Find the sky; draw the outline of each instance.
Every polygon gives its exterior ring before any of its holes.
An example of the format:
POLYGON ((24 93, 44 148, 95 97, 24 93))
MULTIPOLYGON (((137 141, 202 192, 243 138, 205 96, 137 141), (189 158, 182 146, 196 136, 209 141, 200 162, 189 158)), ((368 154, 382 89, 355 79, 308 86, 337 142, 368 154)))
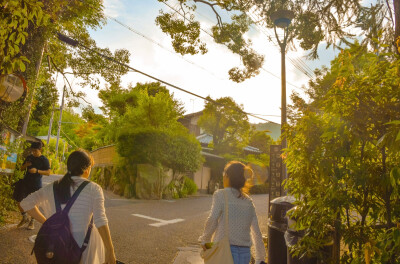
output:
MULTIPOLYGON (((171 11, 167 6, 155 0, 104 0, 105 15, 116 19, 129 26, 144 36, 137 35, 109 18, 106 25, 99 29, 89 31, 99 47, 107 47, 113 51, 117 49, 128 49, 131 53, 129 65, 137 69, 204 97, 209 96, 214 99, 227 96, 232 97, 238 104, 242 104, 246 112, 262 115, 263 118, 280 124, 281 84, 281 58, 279 49, 274 43, 268 40, 268 34, 274 39, 272 30, 262 30, 254 25, 246 36, 252 40, 254 49, 265 56, 264 70, 260 70, 260 74, 239 84, 229 80, 228 72, 231 67, 240 66, 240 58, 228 50, 225 46, 214 43, 211 37, 202 32, 201 40, 207 43, 208 53, 204 55, 185 55, 184 58, 196 64, 189 63, 173 51, 170 38, 155 24, 155 20, 160 10, 171 11), (146 37, 161 44, 164 48, 150 41, 146 37)), ((299 48, 295 51, 290 49, 287 54, 286 67, 288 104, 290 104, 289 95, 294 91, 300 94, 303 98, 307 99, 301 87, 309 82, 309 77, 295 68, 287 58, 300 59, 312 69, 319 68, 323 65, 327 66, 339 51, 331 49, 327 50, 321 45, 318 60, 310 61, 305 59, 307 52, 299 48)), ((187 114, 203 110, 204 100, 171 88, 167 87, 184 105, 187 114)), ((196 15, 201 23, 201 27, 209 31, 215 21, 213 14, 206 6, 199 5, 196 15)), ((75 91, 83 91, 87 94, 86 100, 90 102, 97 112, 102 113, 99 108, 102 104, 97 95, 97 91, 77 86, 77 81, 69 77, 75 91)), ((129 83, 135 84, 139 82, 152 82, 149 78, 134 72, 130 72, 122 77, 122 86, 126 88, 129 83)), ((266 122, 265 121, 250 117, 252 123, 266 122)), ((63 84, 59 79, 57 86, 61 91, 63 84)), ((169 0, 170 4, 175 5, 173 0, 169 0)), ((82 106, 86 105, 82 100, 82 106)))

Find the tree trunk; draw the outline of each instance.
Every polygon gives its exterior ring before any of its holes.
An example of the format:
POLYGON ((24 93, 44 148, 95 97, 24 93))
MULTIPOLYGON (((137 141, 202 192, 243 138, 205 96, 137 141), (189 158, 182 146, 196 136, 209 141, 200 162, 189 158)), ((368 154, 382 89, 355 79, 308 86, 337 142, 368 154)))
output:
POLYGON ((37 81, 39 75, 40 67, 43 55, 43 50, 46 40, 46 32, 45 28, 40 28, 38 29, 32 29, 32 32, 27 40, 25 45, 21 49, 21 53, 25 55, 30 61, 30 62, 27 66, 26 72, 23 73, 23 76, 27 82, 28 89, 28 94, 25 100, 24 104, 21 108, 21 114, 19 117, 19 121, 17 131, 26 132, 27 125, 23 131, 24 124, 27 120, 29 123, 29 117, 31 110, 34 97, 35 89, 38 84, 37 81))
POLYGON ((400 0, 393 0, 394 10, 395 29, 395 34, 394 39, 395 43, 397 39, 400 35, 400 0))
POLYGON ((335 226, 334 241, 333 256, 333 260, 335 264, 340 264, 340 251, 341 233, 341 216, 339 211, 337 214, 337 216, 335 222, 335 226))

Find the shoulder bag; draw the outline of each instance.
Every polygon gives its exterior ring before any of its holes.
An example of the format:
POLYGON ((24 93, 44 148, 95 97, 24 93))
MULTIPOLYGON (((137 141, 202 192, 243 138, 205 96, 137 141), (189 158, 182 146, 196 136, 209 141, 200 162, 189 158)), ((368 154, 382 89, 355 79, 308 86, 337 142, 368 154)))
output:
POLYGON ((225 204, 225 222, 224 237, 219 241, 214 243, 211 248, 201 252, 201 256, 204 260, 204 264, 234 264, 230 247, 229 234, 229 226, 228 201, 227 192, 225 188, 224 192, 225 204))

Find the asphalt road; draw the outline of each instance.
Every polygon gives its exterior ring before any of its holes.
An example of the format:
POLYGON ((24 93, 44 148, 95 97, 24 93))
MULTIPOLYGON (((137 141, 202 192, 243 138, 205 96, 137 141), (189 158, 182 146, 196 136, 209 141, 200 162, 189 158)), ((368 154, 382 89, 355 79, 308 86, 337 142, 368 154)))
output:
MULTIPOLYGON (((172 263, 179 247, 184 247, 197 244, 197 239, 201 234, 211 206, 212 196, 208 195, 198 196, 176 200, 146 200, 124 199, 109 192, 105 191, 105 206, 117 258, 125 263, 145 264, 156 263, 172 263)), ((28 237, 38 231, 38 226, 35 231, 19 230, 12 227, 8 231, 0 230, 0 251, 6 254, 6 262, 2 262, 2 257, 0 252, 0 263, 30 263, 33 257, 29 257, 32 245, 27 242, 28 237), (12 248, 14 244, 18 246, 12 248)), ((255 205, 262 233, 267 234, 267 213, 268 195, 255 195, 251 197, 255 205)), ((44 185, 60 177, 54 176, 44 178, 44 185)))

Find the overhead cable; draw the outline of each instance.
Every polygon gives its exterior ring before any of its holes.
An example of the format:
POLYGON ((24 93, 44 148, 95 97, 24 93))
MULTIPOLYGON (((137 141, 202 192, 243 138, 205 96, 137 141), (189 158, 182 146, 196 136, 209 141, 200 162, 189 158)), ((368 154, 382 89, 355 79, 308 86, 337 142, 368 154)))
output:
MULTIPOLYGON (((169 4, 166 2, 161 2, 165 5, 171 9, 177 14, 184 18, 186 18, 183 13, 182 15, 177 9, 173 7, 169 4)), ((271 75, 279 79, 281 79, 280 77, 267 70, 263 67, 262 66, 262 70, 271 75)), ((213 38, 213 35, 209 32, 201 27, 200 28, 201 32, 202 31, 213 38)), ((289 82, 286 83, 298 89, 303 90, 303 89, 289 82)), ((228 45, 224 43, 220 43, 225 46, 228 47, 228 45)))
MULTIPOLYGON (((182 88, 170 83, 139 70, 134 68, 115 59, 107 55, 101 53, 95 50, 88 47, 83 44, 64 35, 60 33, 57 33, 59 40, 60 40, 74 47, 78 47, 79 46, 108 60, 127 68, 133 71, 141 74, 152 79, 176 89, 191 95, 202 99, 206 101, 211 102, 217 105, 226 106, 210 98, 204 97, 194 93, 182 88)), ((248 113, 240 109, 232 109, 234 110, 261 120, 274 123, 273 121, 262 118, 250 113, 248 113)))

